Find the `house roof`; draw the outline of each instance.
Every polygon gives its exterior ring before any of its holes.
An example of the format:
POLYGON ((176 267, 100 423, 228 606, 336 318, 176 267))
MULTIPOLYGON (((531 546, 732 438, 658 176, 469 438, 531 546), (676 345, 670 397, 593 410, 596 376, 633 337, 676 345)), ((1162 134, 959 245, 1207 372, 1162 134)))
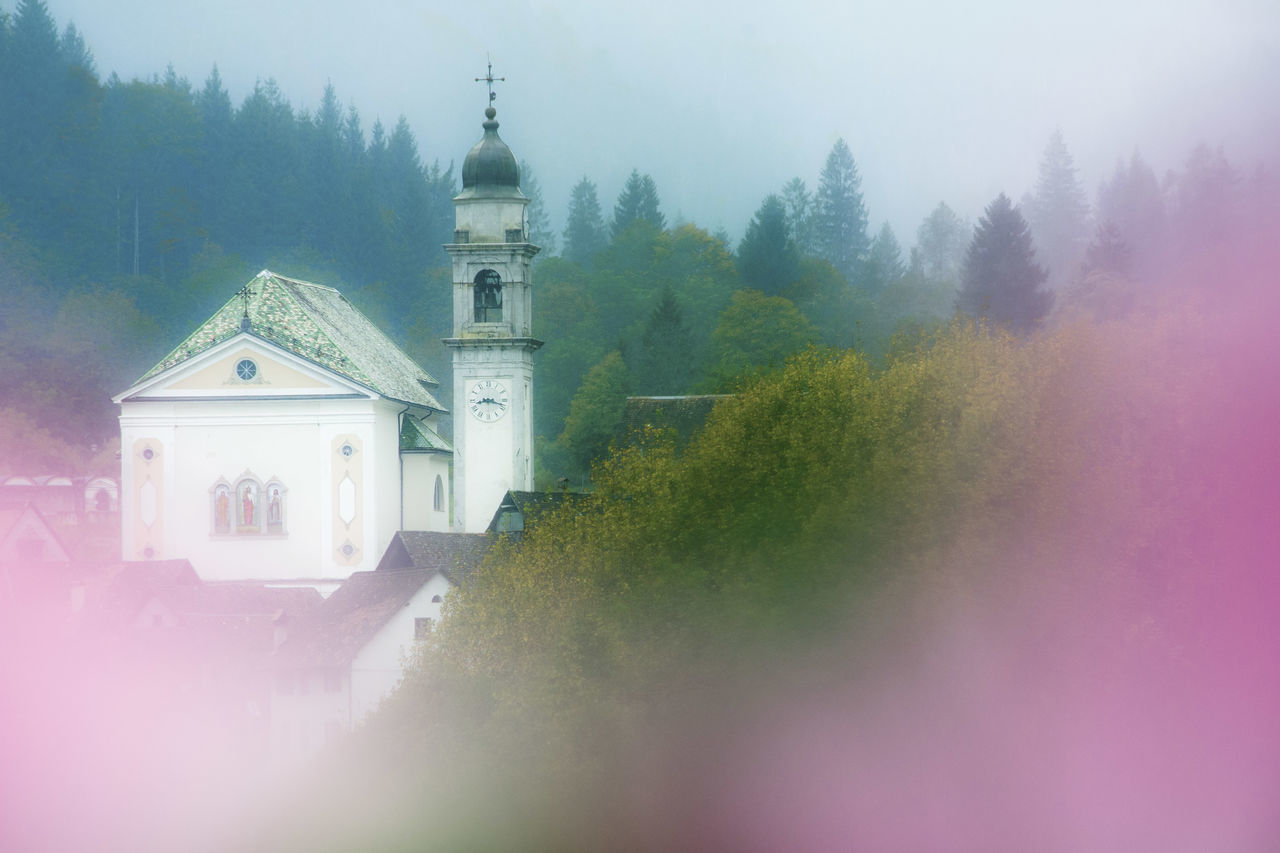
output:
POLYGON ((402 419, 400 437, 400 451, 436 451, 452 453, 453 449, 449 443, 424 422, 407 414, 402 419))
POLYGON ((140 384, 247 330, 241 320, 248 316, 247 333, 363 385, 381 396, 439 411, 445 411, 429 390, 439 383, 414 362, 338 291, 328 286, 292 279, 264 270, 143 376, 140 384))
POLYGON ((716 403, 731 395, 686 395, 672 396, 628 397, 625 402, 622 423, 619 436, 623 443, 630 443, 647 427, 674 430, 677 448, 684 448, 695 434, 703 427, 716 403))
POLYGON ((437 573, 426 569, 379 570, 354 573, 327 599, 296 628, 290 631, 288 637, 275 656, 274 665, 289 667, 305 666, 310 667, 347 665, 387 622, 437 573))
POLYGON ((424 531, 397 531, 375 570, 379 572, 412 569, 441 573, 453 584, 461 586, 482 562, 493 542, 492 538, 484 534, 452 533, 424 531))
POLYGON ((538 492, 511 490, 505 494, 487 529, 489 533, 515 531, 503 528, 502 517, 508 513, 519 512, 522 524, 515 530, 522 531, 542 516, 554 511, 567 503, 574 504, 589 497, 584 493, 561 491, 538 492))

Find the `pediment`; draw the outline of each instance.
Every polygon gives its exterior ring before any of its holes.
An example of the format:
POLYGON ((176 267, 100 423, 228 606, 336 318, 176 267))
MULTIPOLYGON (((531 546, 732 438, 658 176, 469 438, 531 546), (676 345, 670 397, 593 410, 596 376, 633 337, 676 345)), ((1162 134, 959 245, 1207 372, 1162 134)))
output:
POLYGON ((255 336, 243 334, 187 360, 133 387, 118 397, 116 401, 155 399, 217 399, 375 396, 369 390, 342 376, 255 336))

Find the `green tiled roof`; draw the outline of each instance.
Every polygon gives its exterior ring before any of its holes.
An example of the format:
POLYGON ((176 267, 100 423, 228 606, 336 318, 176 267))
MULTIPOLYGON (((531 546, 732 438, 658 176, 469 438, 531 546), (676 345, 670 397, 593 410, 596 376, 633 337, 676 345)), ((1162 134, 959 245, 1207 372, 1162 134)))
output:
POLYGON ((439 384, 398 348, 389 338, 333 288, 292 279, 264 270, 247 285, 247 298, 237 293, 218 311, 141 378, 143 382, 240 333, 245 312, 249 319, 249 333, 365 386, 379 395, 441 411, 445 410, 427 389, 439 384))
POLYGON ((426 424, 411 416, 405 415, 402 419, 400 438, 400 451, 437 451, 452 452, 452 448, 447 441, 426 424))

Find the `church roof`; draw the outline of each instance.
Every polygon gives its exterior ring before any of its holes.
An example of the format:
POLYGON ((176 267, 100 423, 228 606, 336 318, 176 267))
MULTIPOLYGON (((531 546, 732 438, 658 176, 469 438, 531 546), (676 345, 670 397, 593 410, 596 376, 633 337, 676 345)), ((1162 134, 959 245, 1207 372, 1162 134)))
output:
POLYGON ((449 443, 425 423, 416 418, 406 415, 402 420, 400 436, 400 451, 438 451, 452 453, 453 449, 449 443))
POLYGON ((497 131, 499 124, 494 118, 495 112, 491 106, 486 111, 486 120, 482 124, 484 134, 481 140, 469 151, 464 160, 461 171, 463 190, 458 198, 501 196, 505 197, 524 198, 519 188, 520 171, 516 157, 498 135, 497 131))
POLYGON ((543 492, 512 490, 505 494, 487 529, 491 533, 522 533, 538 520, 541 516, 548 515, 566 504, 573 505, 584 501, 590 496, 582 492, 548 491, 543 492))
POLYGON ((334 288, 293 279, 264 270, 140 379, 141 383, 245 331, 242 319, 248 316, 247 333, 271 343, 362 385, 385 397, 439 411, 445 410, 428 390, 439 384, 334 288))

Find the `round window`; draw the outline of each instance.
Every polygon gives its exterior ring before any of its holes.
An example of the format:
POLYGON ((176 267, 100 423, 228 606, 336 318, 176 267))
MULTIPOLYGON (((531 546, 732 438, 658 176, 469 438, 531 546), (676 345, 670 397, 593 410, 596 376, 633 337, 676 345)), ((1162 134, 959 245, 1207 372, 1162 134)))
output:
POLYGON ((246 381, 252 380, 256 375, 258 370, 255 362, 249 359, 241 359, 234 368, 239 379, 246 381))

